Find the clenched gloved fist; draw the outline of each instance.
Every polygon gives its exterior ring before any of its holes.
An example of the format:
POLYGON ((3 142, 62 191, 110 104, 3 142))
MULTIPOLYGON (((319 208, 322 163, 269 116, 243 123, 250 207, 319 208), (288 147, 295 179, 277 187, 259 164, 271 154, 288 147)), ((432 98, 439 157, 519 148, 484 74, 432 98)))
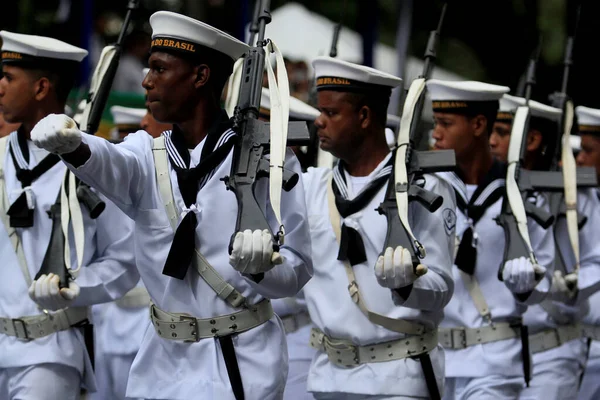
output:
POLYGON ((52 273, 48 275, 42 275, 36 280, 32 282, 28 292, 31 299, 39 305, 42 309, 55 311, 61 309, 69 307, 80 293, 80 288, 75 282, 71 281, 68 288, 59 289, 59 277, 52 273))
POLYGON ((505 285, 514 293, 520 294, 532 291, 539 282, 540 279, 536 279, 536 275, 543 278, 544 274, 546 273, 546 269, 539 265, 533 265, 530 260, 524 257, 510 260, 505 263, 502 275, 505 285))
POLYGON ((576 274, 571 274, 563 275, 561 271, 554 271, 554 275, 552 281, 551 292, 553 296, 564 296, 569 299, 574 298, 577 293, 577 286, 578 278, 576 274))
POLYGON ((229 263, 239 272, 245 274, 258 274, 266 272, 273 268, 275 265, 282 264, 284 258, 278 253, 273 251, 273 243, 271 233, 267 230, 258 230, 252 231, 248 229, 243 232, 238 232, 235 237, 232 252, 230 256, 229 263))
POLYGON ((375 274, 378 282, 381 286, 392 289, 402 288, 411 284, 420 276, 424 275, 427 271, 427 267, 421 264, 417 267, 416 274, 413 268, 412 258, 409 251, 405 248, 399 246, 394 249, 391 247, 386 248, 383 256, 379 256, 375 266, 375 274))
POLYGON ((31 131, 31 138, 35 145, 52 153, 61 154, 73 152, 81 143, 81 132, 73 119, 63 114, 50 114, 40 120, 31 131))

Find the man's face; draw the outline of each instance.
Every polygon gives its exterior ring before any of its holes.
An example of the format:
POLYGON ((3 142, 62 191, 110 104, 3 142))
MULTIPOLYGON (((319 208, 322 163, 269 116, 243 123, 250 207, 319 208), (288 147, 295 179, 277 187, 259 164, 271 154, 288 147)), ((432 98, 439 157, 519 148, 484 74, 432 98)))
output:
POLYGON ((24 69, 16 66, 4 65, 2 67, 3 76, 0 80, 0 112, 3 113, 4 119, 9 123, 19 123, 25 121, 34 108, 35 102, 35 80, 33 76, 24 69))
POLYGON ((3 137, 18 129, 20 125, 19 123, 10 123, 6 122, 3 116, 3 113, 0 109, 0 137, 3 137))
POLYGON ((510 123, 502 122, 495 122, 493 128, 492 133, 490 137, 490 146, 493 157, 500 161, 506 162, 507 158, 511 131, 512 126, 510 123))
POLYGON ((197 92, 195 88, 196 75, 191 64, 180 58, 164 52, 153 52, 149 59, 149 70, 141 85, 147 90, 147 102, 151 113, 157 121, 168 123, 176 123, 184 121, 190 118, 197 103, 197 92))
POLYGON ((475 126, 472 119, 462 115, 449 113, 433 112, 434 122, 434 128, 432 137, 435 141, 434 150, 454 150, 456 155, 456 160, 470 158, 474 140, 475 126))
POLYGON ((578 155, 576 159, 578 166, 595 167, 597 174, 600 182, 600 137, 594 135, 588 134, 581 134, 581 150, 578 155))
POLYGON ((315 125, 318 129, 318 136, 321 149, 330 153, 339 158, 346 154, 353 152, 352 149, 359 145, 361 141, 360 134, 360 124, 359 113, 355 106, 346 98, 347 94, 343 92, 324 90, 318 92, 318 108, 321 113, 315 120, 315 125))

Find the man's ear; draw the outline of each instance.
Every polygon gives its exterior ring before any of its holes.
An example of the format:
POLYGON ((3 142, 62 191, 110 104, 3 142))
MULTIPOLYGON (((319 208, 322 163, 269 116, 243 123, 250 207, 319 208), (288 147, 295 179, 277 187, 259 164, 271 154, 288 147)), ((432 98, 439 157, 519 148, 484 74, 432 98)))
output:
POLYGON ((206 64, 202 64, 194 67, 194 72, 196 77, 195 82, 195 88, 197 89, 201 87, 206 85, 210 78, 210 69, 206 64))
POLYGON ((470 119, 473 127, 474 137, 479 137, 483 135, 487 135, 487 125, 488 121, 486 117, 480 114, 470 119))
POLYGON ((536 151, 541 147, 542 143, 542 135, 540 131, 535 129, 531 129, 528 133, 527 137, 526 148, 528 152, 532 152, 536 151))
POLYGON ((40 101, 47 97, 52 88, 52 84, 48 78, 44 77, 43 77, 35 81, 33 91, 34 89, 34 96, 35 100, 40 101))
POLYGON ((373 122, 373 114, 371 110, 368 106, 363 106, 358 110, 359 116, 359 120, 361 127, 361 128, 365 129, 369 127, 373 122))

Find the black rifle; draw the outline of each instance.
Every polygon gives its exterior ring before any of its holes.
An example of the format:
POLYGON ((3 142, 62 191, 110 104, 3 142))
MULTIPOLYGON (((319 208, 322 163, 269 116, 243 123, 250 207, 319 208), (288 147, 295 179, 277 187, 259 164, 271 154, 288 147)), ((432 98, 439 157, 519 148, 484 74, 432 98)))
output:
MULTIPOLYGON (((501 214, 496 218, 496 222, 504 228, 505 236, 504 260, 500 265, 498 273, 498 280, 503 280, 502 274, 505 261, 524 257, 530 259, 533 264, 538 264, 533 251, 519 230, 518 226, 519 222, 513 211, 509 202, 508 189, 503 198, 501 214)), ((520 176, 527 171, 523 167, 527 150, 527 137, 529 129, 530 112, 528 108, 524 125, 521 132, 517 132, 519 127, 513 123, 511 135, 511 145, 517 137, 521 138, 519 145, 519 156, 516 166, 514 180, 518 182, 519 194, 519 200, 527 215, 531 217, 545 229, 551 226, 554 219, 551 214, 535 206, 526 199, 531 190, 520 184, 520 176)), ((525 106, 528 107, 533 86, 536 82, 535 74, 537 61, 541 51, 541 40, 528 65, 525 87, 525 106)), ((555 174, 553 178, 562 184, 562 177, 555 174)), ((520 116, 519 111, 522 107, 518 107, 514 122, 520 116)), ((536 271, 536 280, 543 278, 536 271)), ((509 144, 509 157, 511 146, 509 144)))
MULTIPOLYGON (((263 210, 263 201, 258 202, 254 193, 255 185, 258 179, 269 176, 269 161, 265 156, 269 150, 270 136, 269 123, 259 120, 259 115, 265 59, 265 52, 264 47, 269 43, 265 38, 265 27, 271 21, 270 8, 270 0, 258 0, 261 5, 260 10, 257 14, 257 43, 244 56, 243 72, 240 88, 240 97, 233 116, 233 129, 237 132, 238 140, 234 146, 233 158, 230 176, 223 178, 227 188, 235 193, 238 205, 238 212, 235 230, 231 238, 229 249, 231 254, 235 234, 248 229, 253 230, 271 230, 263 210)), ((288 123, 288 145, 306 145, 310 139, 306 123, 299 121, 288 123)), ((299 179, 298 174, 283 168, 283 189, 288 192, 295 186, 299 179)), ((278 251, 281 244, 281 231, 274 235, 274 250, 278 251)))
MULTIPOLYGON (((394 248, 401 246, 407 249, 411 254, 414 270, 420 264, 419 260, 425 257, 423 246, 419 242, 413 243, 406 229, 400 221, 396 200, 396 192, 408 191, 409 202, 416 201, 423 206, 430 212, 435 212, 443 203, 442 197, 423 188, 425 181, 424 174, 445 171, 452 171, 455 167, 455 155, 453 150, 428 151, 416 151, 416 146, 420 142, 423 132, 420 122, 425 99, 425 92, 424 90, 415 107, 411 122, 409 145, 407 149, 397 148, 396 151, 407 151, 407 169, 408 183, 407 187, 396 187, 394 172, 390 177, 385 198, 377 210, 386 216, 387 222, 387 233, 382 252, 382 255, 388 247, 394 248)), ((436 30, 431 31, 425 54, 423 71, 419 78, 430 79, 436 58, 436 50, 447 7, 445 2, 436 30)))
MULTIPOLYGON (((96 134, 102 116, 117 69, 123 41, 128 28, 133 10, 138 7, 139 0, 130 0, 128 4, 128 10, 116 44, 116 50, 105 75, 102 78, 102 82, 97 93, 89 93, 87 102, 91 102, 91 107, 85 127, 87 133, 96 134)), ((68 283, 70 275, 64 257, 64 247, 65 239, 61 226, 61 198, 60 190, 57 200, 50 208, 49 215, 52 220, 52 229, 49 248, 45 255, 42 265, 35 279, 42 275, 52 273, 58 276, 60 280, 59 284, 60 288, 68 287, 68 283)), ((76 188, 65 187, 65 190, 76 190, 78 200, 87 208, 92 219, 97 218, 105 209, 105 202, 85 183, 76 178, 76 188)), ((68 180, 66 178, 63 184, 67 185, 68 180)))
MULTIPOLYGON (((573 33, 568 37, 566 45, 561 90, 552 94, 550 98, 553 106, 564 111, 558 127, 556 136, 553 146, 550 150, 551 157, 550 168, 553 171, 561 171, 560 163, 562 150, 562 140, 566 127, 571 126, 572 131, 576 126, 574 119, 574 108, 572 100, 567 93, 570 68, 573 63, 572 55, 579 23, 582 5, 580 3, 577 7, 575 23, 573 33)), ((550 193, 550 206, 551 212, 556 221, 566 216, 566 206, 564 193, 557 191, 550 193)), ((578 188, 597 186, 595 169, 577 167, 576 182, 578 188)), ((558 233, 556 230, 559 224, 555 224, 555 228, 554 235, 558 257, 555 258, 555 268, 563 272, 565 275, 570 273, 575 272, 576 266, 569 268, 565 265, 565 257, 558 243, 558 233)), ((578 213, 578 228, 581 229, 587 221, 587 216, 578 213)))

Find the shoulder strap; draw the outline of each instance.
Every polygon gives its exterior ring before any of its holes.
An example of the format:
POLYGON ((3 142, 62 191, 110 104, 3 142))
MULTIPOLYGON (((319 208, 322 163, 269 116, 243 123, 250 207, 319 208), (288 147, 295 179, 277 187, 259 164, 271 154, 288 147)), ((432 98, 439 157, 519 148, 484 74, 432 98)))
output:
MULTIPOLYGON (((419 335, 425 332, 425 327, 418 323, 400 319, 395 319, 370 311, 366 306, 361 296, 358 284, 352 267, 347 260, 343 263, 349 281, 348 290, 350 296, 353 301, 367 318, 371 322, 392 331, 405 334, 419 335)), ((341 238, 341 217, 335 205, 335 198, 332 187, 332 173, 328 181, 328 204, 330 220, 333 229, 339 245, 341 238)))
POLYGON ((28 286, 31 285, 32 281, 27 265, 26 259, 23 250, 22 244, 15 228, 10 226, 8 215, 6 213, 9 207, 9 202, 5 186, 4 163, 7 150, 7 145, 9 136, 0 138, 0 218, 6 229, 12 245, 17 255, 20 267, 28 286))
MULTIPOLYGON (((162 201, 168 216, 171 227, 176 230, 178 222, 178 217, 175 205, 169 172, 168 157, 166 149, 164 135, 154 139, 153 148, 153 153, 157 183, 162 201)), ((196 248, 196 255, 192 263, 195 269, 203 279, 213 290, 217 295, 231 306, 237 308, 246 304, 246 298, 230 284, 224 280, 221 276, 201 253, 196 248)))
POLYGON ((168 161, 168 157, 165 145, 165 139, 162 135, 153 139, 153 153, 156 177, 157 184, 159 189, 160 195, 164 205, 171 226, 175 231, 178 223, 178 218, 174 200, 169 172, 168 161))

